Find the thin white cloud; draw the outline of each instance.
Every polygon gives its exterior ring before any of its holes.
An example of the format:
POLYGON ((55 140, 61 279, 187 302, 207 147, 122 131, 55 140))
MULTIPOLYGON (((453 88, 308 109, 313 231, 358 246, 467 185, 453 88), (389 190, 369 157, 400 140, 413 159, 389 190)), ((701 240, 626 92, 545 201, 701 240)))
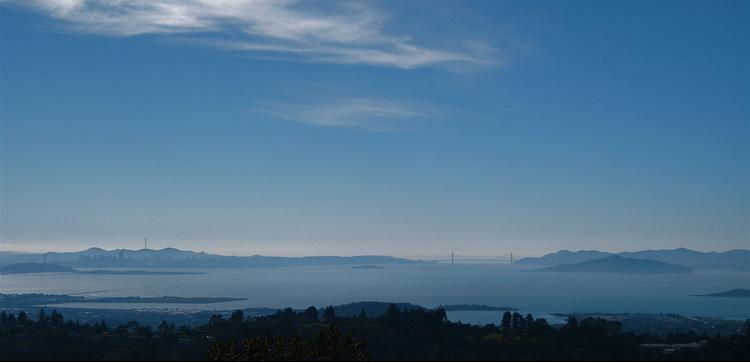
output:
POLYGON ((372 131, 388 131, 402 129, 405 123, 434 117, 439 114, 435 110, 408 105, 388 100, 357 98, 359 99, 343 99, 327 103, 311 105, 296 105, 275 103, 268 108, 259 110, 280 119, 307 124, 321 126, 362 128, 372 131))
MULTIPOLYGON (((457 49, 439 49, 417 45, 407 36, 397 36, 386 34, 387 17, 364 3, 338 2, 320 2, 289 0, 10 0, 4 2, 33 8, 66 23, 73 30, 93 34, 124 37, 148 34, 178 34, 189 35, 204 43, 236 50, 283 53, 306 60, 335 63, 376 65, 408 69, 428 66, 461 64, 475 66, 485 66, 496 63, 497 55, 493 47, 468 47, 457 45, 457 49)), ((472 40, 461 43, 477 43, 472 40)))

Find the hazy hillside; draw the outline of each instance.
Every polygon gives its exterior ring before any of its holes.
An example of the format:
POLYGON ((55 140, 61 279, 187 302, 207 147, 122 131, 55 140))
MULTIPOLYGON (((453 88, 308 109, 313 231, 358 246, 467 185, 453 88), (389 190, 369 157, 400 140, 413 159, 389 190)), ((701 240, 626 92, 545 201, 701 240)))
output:
POLYGON ((0 267, 0 273, 5 274, 35 273, 63 272, 75 272, 75 270, 71 267, 54 264, 32 263, 20 263, 16 264, 7 265, 0 267))
POLYGON ((689 266, 694 268, 746 270, 750 269, 750 250, 732 250, 724 252, 702 252, 682 248, 667 250, 647 250, 630 252, 612 253, 593 250, 572 251, 564 250, 538 257, 522 258, 515 263, 523 265, 546 266, 561 264, 573 264, 614 255, 628 258, 647 259, 668 263, 689 266))
POLYGON ((691 296, 700 297, 719 297, 742 298, 750 298, 750 289, 732 289, 734 290, 725 291, 714 293, 707 294, 693 295, 691 296))
POLYGON ((561 250, 557 252, 548 254, 541 257, 529 257, 520 259, 515 262, 515 264, 526 265, 535 265, 540 266, 560 264, 570 264, 582 262, 594 259, 603 258, 612 255, 612 253, 593 250, 583 250, 577 251, 561 250))
POLYGON ((275 266, 334 265, 392 264, 417 263, 422 261, 411 260, 386 256, 353 256, 349 257, 333 256, 287 257, 259 256, 226 256, 167 248, 159 250, 148 249, 132 250, 123 249, 111 250, 106 250, 99 248, 91 248, 84 251, 76 252, 51 252, 44 254, 7 254, 0 255, 0 265, 7 265, 19 263, 53 263, 71 267, 94 268, 135 267, 242 267, 275 266))
POLYGON ((700 252, 683 248, 668 250, 649 250, 633 252, 627 252, 619 253, 620 256, 634 258, 641 258, 652 259, 664 262, 679 264, 697 267, 708 267, 726 265, 746 265, 750 264, 750 250, 732 250, 724 252, 700 252))
POLYGON ((541 272, 570 272, 593 273, 688 273, 693 272, 691 268, 680 265, 666 263, 654 260, 627 258, 615 255, 599 259, 591 260, 575 264, 561 264, 534 270, 532 271, 541 272))

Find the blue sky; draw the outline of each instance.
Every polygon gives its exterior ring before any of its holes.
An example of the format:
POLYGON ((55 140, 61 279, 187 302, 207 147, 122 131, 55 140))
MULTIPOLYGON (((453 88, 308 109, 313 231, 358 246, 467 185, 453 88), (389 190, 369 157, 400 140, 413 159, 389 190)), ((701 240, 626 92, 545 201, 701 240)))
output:
POLYGON ((560 249, 627 250, 684 247, 710 251, 750 247, 750 22, 750 3, 743 1, 516 1, 299 2, 289 1, 131 1, 32 0, 0 2, 1 231, 2 250, 73 250, 94 245, 109 248, 139 248, 145 235, 155 249, 167 246, 224 253, 292 255, 385 254, 420 257, 467 256, 533 255, 560 249))

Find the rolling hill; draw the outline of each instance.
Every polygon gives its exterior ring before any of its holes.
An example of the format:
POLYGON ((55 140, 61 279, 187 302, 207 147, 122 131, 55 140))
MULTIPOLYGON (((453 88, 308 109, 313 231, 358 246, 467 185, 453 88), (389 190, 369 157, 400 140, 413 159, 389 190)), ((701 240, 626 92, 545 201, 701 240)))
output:
POLYGON ((666 263, 654 260, 628 258, 614 255, 603 258, 591 260, 574 264, 561 264, 534 270, 536 272, 567 272, 590 273, 691 273, 692 269, 688 267, 680 265, 666 263))
POLYGON ((618 256, 628 258, 653 260, 671 264, 675 264, 687 266, 697 269, 727 269, 743 271, 750 271, 750 250, 739 249, 722 252, 704 252, 691 250, 684 248, 676 249, 653 250, 613 253, 594 250, 587 250, 575 251, 563 250, 540 257, 531 257, 518 260, 515 264, 534 266, 548 266, 560 264, 575 264, 611 256, 618 256))
POLYGON ((91 268, 154 268, 158 267, 181 268, 246 267, 295 266, 324 265, 376 265, 421 263, 422 261, 412 260, 387 256, 369 255, 357 256, 324 256, 290 257, 262 256, 258 255, 248 256, 228 256, 181 250, 173 248, 167 248, 158 250, 150 249, 130 250, 126 249, 106 250, 94 247, 83 251, 73 252, 27 253, 0 254, 0 266, 22 263, 40 263, 56 264, 70 267, 91 268))

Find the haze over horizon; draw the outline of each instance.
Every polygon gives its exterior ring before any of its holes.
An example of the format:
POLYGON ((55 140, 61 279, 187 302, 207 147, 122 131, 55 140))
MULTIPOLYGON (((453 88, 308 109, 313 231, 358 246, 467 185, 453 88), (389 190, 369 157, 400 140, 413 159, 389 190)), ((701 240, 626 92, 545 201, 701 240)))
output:
POLYGON ((376 254, 409 257, 447 256, 452 251, 465 256, 540 255, 562 249, 618 251, 680 248, 720 251, 750 247, 750 34, 747 21, 750 3, 681 1, 647 2, 559 2, 439 1, 339 3, 335 2, 239 1, 228 4, 195 1, 105 2, 36 0, 0 2, 0 250, 71 251, 92 247, 140 249, 145 235, 154 249, 166 247, 226 254, 254 254, 287 256, 376 254))
MULTIPOLYGON (((375 255, 389 256, 403 258, 429 260, 437 260, 446 261, 450 259, 452 250, 444 254, 439 251, 433 253, 409 254, 402 255, 383 253, 323 254, 299 254, 279 255, 259 253, 256 251, 220 251, 183 249, 172 246, 164 245, 155 247, 149 245, 147 249, 151 251, 160 251, 166 249, 173 249, 219 255, 232 256, 252 256, 254 255, 284 257, 304 257, 327 256, 339 256, 343 257, 352 256, 375 255)), ((596 251, 611 253, 618 253, 637 252, 651 250, 673 250, 684 249, 684 247, 666 249, 654 248, 642 250, 575 250, 564 249, 532 254, 520 254, 514 250, 507 253, 498 252, 493 254, 483 254, 472 251, 456 253, 456 257, 459 261, 475 259, 496 259, 504 261, 508 259, 511 252, 514 254, 514 261, 528 257, 539 257, 563 251, 575 252, 596 251)), ((48 250, 36 248, 21 250, 13 250, 0 248, 0 252, 15 253, 80 252, 92 249, 103 249, 109 251, 115 250, 138 251, 142 251, 146 249, 142 246, 138 248, 119 247, 110 249, 94 245, 84 248, 75 248, 52 250, 48 250)), ((739 249, 725 250, 687 250, 706 253, 715 252, 720 253, 739 250, 747 251, 750 249, 744 248, 739 249)))

